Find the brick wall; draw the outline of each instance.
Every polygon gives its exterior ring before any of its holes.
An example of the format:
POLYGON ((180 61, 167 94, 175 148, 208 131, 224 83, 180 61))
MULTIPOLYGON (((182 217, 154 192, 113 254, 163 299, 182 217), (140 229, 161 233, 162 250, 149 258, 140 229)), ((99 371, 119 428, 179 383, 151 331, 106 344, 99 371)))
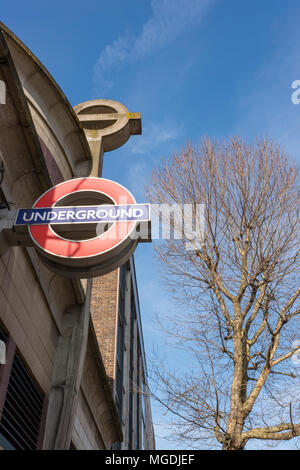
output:
POLYGON ((115 368, 117 315, 118 289, 118 283, 119 271, 118 269, 108 274, 94 279, 93 280, 91 307, 91 314, 95 331, 98 341, 99 347, 110 384, 113 391, 115 368))

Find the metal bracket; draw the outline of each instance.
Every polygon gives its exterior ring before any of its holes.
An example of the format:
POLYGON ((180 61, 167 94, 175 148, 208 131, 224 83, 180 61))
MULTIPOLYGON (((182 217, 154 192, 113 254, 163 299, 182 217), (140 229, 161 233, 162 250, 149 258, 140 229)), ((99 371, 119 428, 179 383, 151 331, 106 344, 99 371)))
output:
POLYGON ((32 246, 33 244, 28 231, 28 227, 16 228, 14 225, 16 218, 17 211, 14 209, 3 208, 5 209, 0 210, 0 256, 2 256, 10 247, 15 246, 32 246))

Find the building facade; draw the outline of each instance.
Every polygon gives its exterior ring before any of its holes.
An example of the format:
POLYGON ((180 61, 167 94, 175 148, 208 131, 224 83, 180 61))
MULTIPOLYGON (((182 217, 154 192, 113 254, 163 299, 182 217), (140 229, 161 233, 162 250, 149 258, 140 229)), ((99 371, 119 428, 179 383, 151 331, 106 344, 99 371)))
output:
POLYGON ((100 349, 121 424, 123 437, 123 441, 115 443, 114 449, 153 449, 155 445, 147 380, 147 369, 144 346, 134 260, 133 256, 127 263, 117 270, 104 276, 97 278, 93 285, 93 292, 91 304, 91 313, 100 349))
POLYGON ((18 38, 0 22, 0 294, 0 340, 5 346, 5 363, 0 365, 0 447, 4 449, 70 449, 154 448, 154 438, 147 382, 146 367, 133 257, 125 266, 110 273, 112 293, 110 297, 103 295, 106 276, 89 280, 74 279, 53 272, 45 265, 25 233, 16 233, 12 221, 17 208, 31 207, 38 197, 55 184, 77 177, 89 176, 94 171, 99 175, 104 153, 124 143, 131 134, 138 133, 136 116, 128 117, 123 129, 102 129, 101 140, 95 144, 87 138, 89 132, 96 133, 92 125, 86 127, 80 123, 80 110, 74 110, 50 74, 18 38), (101 316, 107 318, 112 311, 111 321, 115 326, 115 336, 106 342, 105 323, 101 324, 101 316), (123 298, 118 288, 119 282, 126 291, 123 298), (111 298, 115 299, 112 309, 111 298))

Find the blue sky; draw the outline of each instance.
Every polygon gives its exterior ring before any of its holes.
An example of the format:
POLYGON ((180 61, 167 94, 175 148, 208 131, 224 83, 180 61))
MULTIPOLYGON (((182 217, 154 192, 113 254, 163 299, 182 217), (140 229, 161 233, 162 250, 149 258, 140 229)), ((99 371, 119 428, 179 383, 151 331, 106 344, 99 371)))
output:
MULTIPOLYGON (((143 136, 133 136, 123 148, 105 155, 104 176, 122 183, 132 191, 139 202, 145 202, 143 188, 154 165, 164 156, 170 156, 188 141, 196 143, 204 136, 223 139, 233 135, 241 135, 251 142, 257 136, 266 135, 278 142, 292 158, 300 160, 300 105, 291 104, 292 82, 300 78, 299 0, 139 0, 91 0, 84 2, 72 0, 45 2, 34 0, 20 1, 0 0, 0 19, 33 51, 54 77, 73 105, 92 98, 108 98, 123 102, 131 112, 142 112, 143 136)), ((154 347, 162 350, 168 362, 168 344, 155 327, 154 313, 163 318, 166 312, 173 308, 161 287, 151 245, 139 245, 135 255, 146 348, 149 353, 154 347)), ((156 424, 158 448, 180 448, 181 443, 170 443, 164 439, 166 417, 161 417, 161 410, 154 406, 154 420, 156 424)))

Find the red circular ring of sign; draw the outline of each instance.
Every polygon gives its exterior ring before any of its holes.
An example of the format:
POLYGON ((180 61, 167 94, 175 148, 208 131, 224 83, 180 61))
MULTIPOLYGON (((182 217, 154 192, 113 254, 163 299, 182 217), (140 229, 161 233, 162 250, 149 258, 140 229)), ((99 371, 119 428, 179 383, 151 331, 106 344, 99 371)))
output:
MULTIPOLYGON (((79 241, 67 240, 61 237, 53 231, 49 225, 37 225, 29 226, 29 232, 35 244, 46 253, 55 257, 67 258, 76 260, 93 257, 97 257, 113 250, 128 238, 136 223, 134 222, 115 222, 112 228, 97 237, 87 240, 79 241), (116 236, 111 237, 110 231, 113 227, 116 236), (120 230, 119 224, 122 224, 122 229, 120 230)), ((53 207, 58 200, 72 193, 86 191, 95 191, 106 195, 115 202, 116 205, 123 204, 135 204, 136 202, 131 193, 121 185, 108 179, 93 177, 79 178, 66 181, 55 186, 42 195, 34 204, 32 208, 40 208, 53 207)))

